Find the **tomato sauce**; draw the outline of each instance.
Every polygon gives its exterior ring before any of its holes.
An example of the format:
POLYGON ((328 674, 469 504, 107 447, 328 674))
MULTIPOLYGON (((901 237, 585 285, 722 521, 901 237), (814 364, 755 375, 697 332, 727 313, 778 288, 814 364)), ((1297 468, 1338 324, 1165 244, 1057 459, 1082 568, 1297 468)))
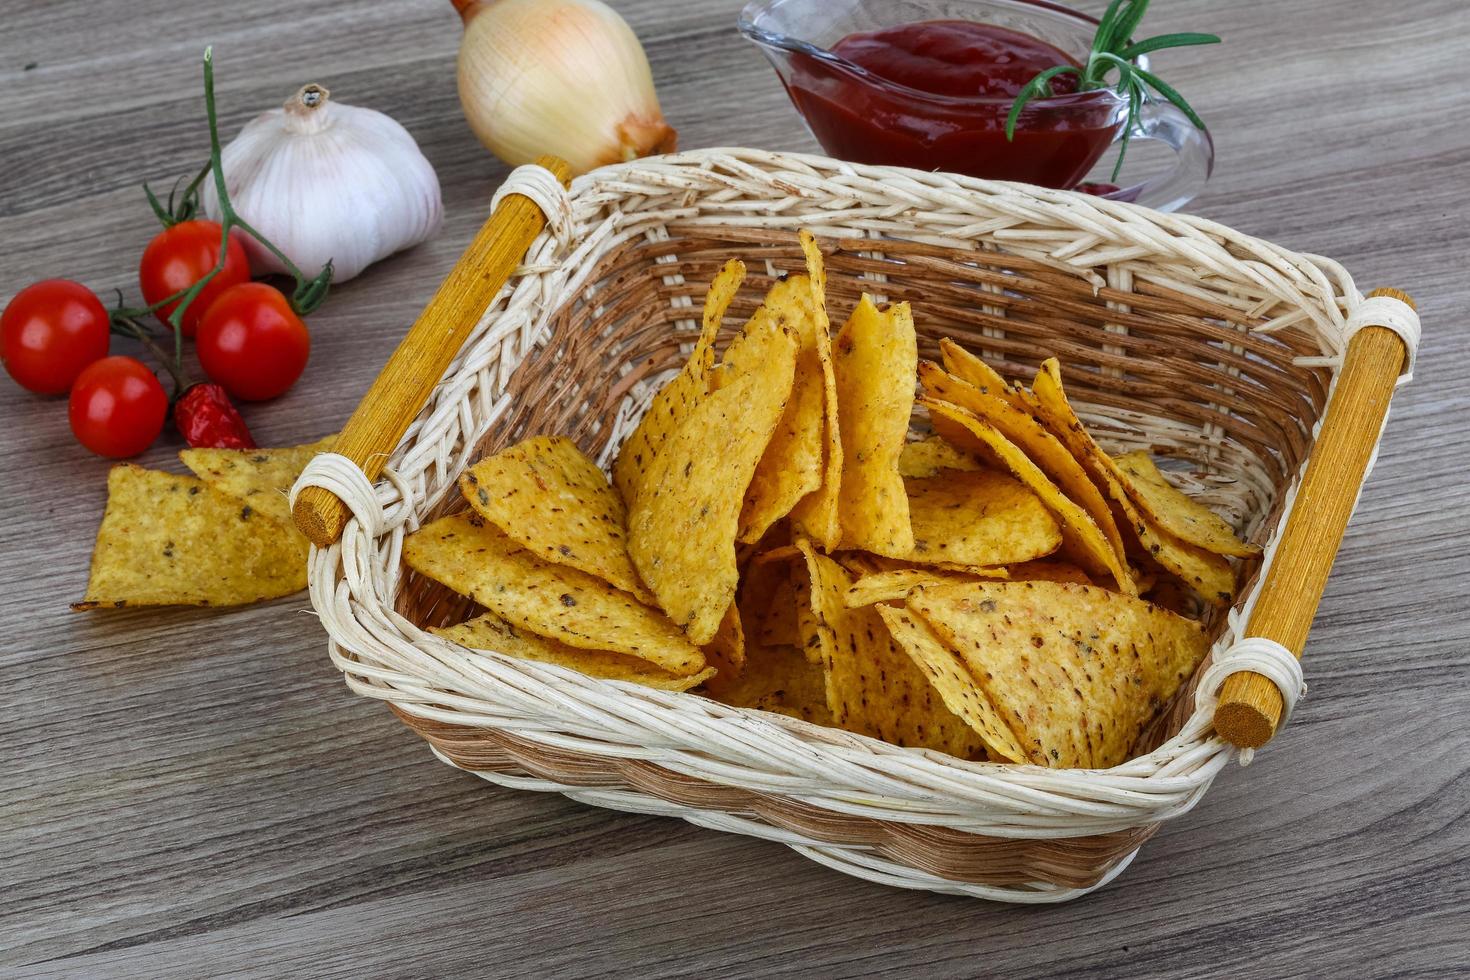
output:
POLYGON ((1111 143, 1126 114, 1120 100, 1109 91, 1076 92, 1077 77, 1064 74, 1053 81, 1055 98, 1029 106, 1022 114, 1013 142, 1006 139, 1005 124, 1013 99, 1029 80, 1049 67, 1078 63, 1064 52, 1039 38, 996 25, 961 21, 925 21, 846 36, 831 47, 837 61, 797 54, 788 88, 818 140, 832 154, 855 162, 894 165, 1019 181, 1060 188, 1075 187, 1111 143))

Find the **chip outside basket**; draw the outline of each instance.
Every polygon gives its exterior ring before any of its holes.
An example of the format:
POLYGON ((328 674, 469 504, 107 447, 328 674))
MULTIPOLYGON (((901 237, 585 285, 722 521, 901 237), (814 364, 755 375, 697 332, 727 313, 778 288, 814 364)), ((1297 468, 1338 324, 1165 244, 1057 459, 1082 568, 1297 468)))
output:
MULTIPOLYGON (((849 310, 862 292, 913 303, 922 356, 936 357, 939 338, 952 337, 1014 378, 1028 377, 1043 357, 1058 353, 1068 367, 1067 388, 1108 450, 1145 449, 1189 463, 1191 490, 1268 549, 1309 454, 1344 343, 1344 323, 1362 297, 1336 263, 1290 252, 1208 222, 1064 192, 756 150, 698 150, 599 169, 574 181, 564 219, 551 223, 478 325, 391 459, 377 488, 378 527, 351 520, 339 545, 311 552, 311 598, 330 636, 331 657, 355 692, 383 700, 447 762, 504 786, 561 793, 598 806, 681 817, 702 826, 776 840, 832 868, 885 884, 1015 902, 1057 902, 1084 894, 1117 876, 1162 822, 1192 809, 1236 751, 1212 732, 1210 696, 1189 684, 1144 736, 1147 753, 1106 772, 971 763, 697 697, 590 678, 563 668, 464 649, 426 631, 471 616, 472 604, 400 566, 402 537, 427 521, 464 508, 455 480, 475 459, 533 434, 567 434, 604 465, 695 335, 702 291, 727 257, 742 257, 751 273, 730 311, 726 333, 746 319, 776 275, 803 268, 797 228, 812 228, 826 253, 831 308, 849 310)), ((1260 567, 1250 567, 1236 609, 1213 622, 1216 652, 1231 642, 1260 589, 1260 567)))

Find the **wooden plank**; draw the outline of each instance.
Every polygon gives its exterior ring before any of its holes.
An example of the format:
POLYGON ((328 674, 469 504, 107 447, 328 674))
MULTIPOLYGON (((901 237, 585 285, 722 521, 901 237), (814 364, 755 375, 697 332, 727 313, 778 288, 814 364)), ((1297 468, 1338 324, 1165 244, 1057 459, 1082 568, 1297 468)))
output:
MULTIPOLYGON (((0 964, 24 975, 385 974, 504 975, 953 976, 979 973, 1253 977, 1470 972, 1462 919, 1469 874, 1470 628, 1463 613, 1470 507, 1461 472, 1470 449, 1464 178, 1470 156, 1462 131, 1470 90, 1456 83, 1470 9, 1456 0, 1422 0, 1386 18, 1372 5, 1300 0, 1286 17, 1269 1, 1175 0, 1150 12, 1151 31, 1217 30, 1225 48, 1164 54, 1160 65, 1213 125, 1221 158, 1216 179, 1194 210, 1256 234, 1341 260, 1364 285, 1393 284, 1415 295, 1427 328, 1416 383, 1398 397, 1375 475, 1350 527, 1307 649, 1311 695, 1251 769, 1227 771, 1198 809, 1165 829, 1117 884, 1077 904, 1026 910, 880 888, 824 870, 779 847, 535 794, 502 791, 440 765, 379 706, 350 696, 326 658, 322 633, 301 597, 239 611, 177 610, 78 616, 65 608, 81 592, 108 466, 72 444, 63 407, 0 382, 4 642, 0 646, 0 964)), ((349 102, 386 110, 416 134, 443 181, 448 219, 442 236, 342 286, 311 320, 314 356, 300 385, 283 399, 247 410, 255 434, 271 444, 303 441, 340 427, 382 360, 481 223, 503 169, 479 147, 460 118, 453 81, 456 19, 444 0, 323 5, 9 0, 0 54, 0 300, 42 275, 132 290, 136 258, 152 232, 137 184, 191 171, 204 152, 197 55, 215 42, 226 133, 312 79, 349 102)), ((813 149, 761 56, 732 31, 738 1, 613 0, 646 39, 667 113, 688 146, 737 144, 813 149)), ((159 444, 142 462, 171 467, 176 444, 159 444)))

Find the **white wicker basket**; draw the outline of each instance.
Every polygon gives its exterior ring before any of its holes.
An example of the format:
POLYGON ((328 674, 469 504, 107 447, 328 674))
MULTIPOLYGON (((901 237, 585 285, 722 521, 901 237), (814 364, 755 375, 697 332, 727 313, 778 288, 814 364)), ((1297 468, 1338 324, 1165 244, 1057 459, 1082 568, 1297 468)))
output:
MULTIPOLYGON (((637 161, 580 176, 569 190, 522 167, 506 190, 532 197, 551 219, 392 455, 376 487, 341 456, 321 456, 297 484, 327 487, 355 514, 338 544, 311 553, 309 586, 336 664, 356 693, 386 701, 448 761, 505 787, 559 792, 598 806, 681 817, 699 825, 778 841, 832 868, 886 884, 1016 902, 1057 902, 1111 881, 1160 823, 1191 810, 1237 750, 1212 731, 1212 706, 1226 672, 1272 669, 1272 655, 1236 645, 1266 576, 1257 573, 1217 629, 1216 660, 1232 647, 1242 658, 1192 685, 1155 726, 1147 753, 1106 772, 971 763, 683 694, 666 693, 449 644, 424 628, 464 618, 469 608, 400 566, 403 536, 437 515, 460 508, 455 477, 483 452, 536 431, 567 431, 606 462, 689 336, 698 297, 720 258, 739 253, 756 274, 801 268, 793 232, 810 227, 829 252, 835 311, 862 289, 913 300, 923 345, 959 332, 1013 375, 1056 351, 1088 418, 1111 447, 1146 447, 1191 463, 1188 483, 1273 553, 1364 299, 1335 262, 1287 251, 1200 219, 1158 213, 1075 194, 750 150, 705 150, 637 161)), ((759 274, 732 313, 732 324, 763 289, 759 274)), ((1300 681, 1286 673, 1280 680, 1289 707, 1300 681)), ((1417 327, 1395 307, 1399 332, 1409 340, 1417 327)))

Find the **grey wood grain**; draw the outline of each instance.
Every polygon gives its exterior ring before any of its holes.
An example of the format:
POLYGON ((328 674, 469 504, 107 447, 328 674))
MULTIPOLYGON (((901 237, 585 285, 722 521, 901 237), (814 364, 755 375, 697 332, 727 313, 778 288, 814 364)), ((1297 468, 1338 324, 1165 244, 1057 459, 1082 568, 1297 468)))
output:
MULTIPOLYGON (((1115 885, 1067 907, 1021 909, 880 888, 826 871, 775 845, 714 834, 673 821, 594 810, 557 797, 501 791, 441 765, 379 706, 351 697, 326 659, 322 632, 301 597, 234 612, 183 610, 75 616, 65 606, 82 591, 108 466, 71 442, 63 406, 0 383, 0 584, 0 965, 24 976, 182 975, 815 976, 1452 976, 1470 974, 1470 602, 1470 511, 1463 476, 1470 453, 1470 278, 1466 277, 1470 88, 1461 83, 1470 11, 1460 0, 1174 2, 1150 13, 1155 30, 1213 29, 1227 47, 1160 59, 1213 126, 1219 174, 1193 209, 1256 235, 1342 260, 1364 286, 1397 285, 1418 298, 1427 330, 1416 383, 1399 396, 1375 473, 1344 546, 1305 659, 1313 689, 1290 726, 1250 769, 1226 772, 1199 809, 1168 826, 1115 885)), ((204 149, 197 54, 215 43, 226 132, 308 80, 395 116, 415 134, 441 175, 449 219, 441 237, 339 288, 311 322, 315 350, 303 381, 284 399, 249 409, 251 426, 267 445, 312 439, 339 426, 395 341, 479 224, 503 169, 477 145, 460 118, 453 77, 457 19, 444 0, 292 2, 5 0, 0 54, 0 299, 37 277, 65 274, 99 289, 132 289, 136 257, 153 231, 137 185, 191 171, 204 149)), ((732 31, 740 0, 614 0, 646 41, 666 111, 686 144, 813 148, 768 68, 732 31)), ((171 467, 176 446, 164 440, 142 462, 171 467)))

